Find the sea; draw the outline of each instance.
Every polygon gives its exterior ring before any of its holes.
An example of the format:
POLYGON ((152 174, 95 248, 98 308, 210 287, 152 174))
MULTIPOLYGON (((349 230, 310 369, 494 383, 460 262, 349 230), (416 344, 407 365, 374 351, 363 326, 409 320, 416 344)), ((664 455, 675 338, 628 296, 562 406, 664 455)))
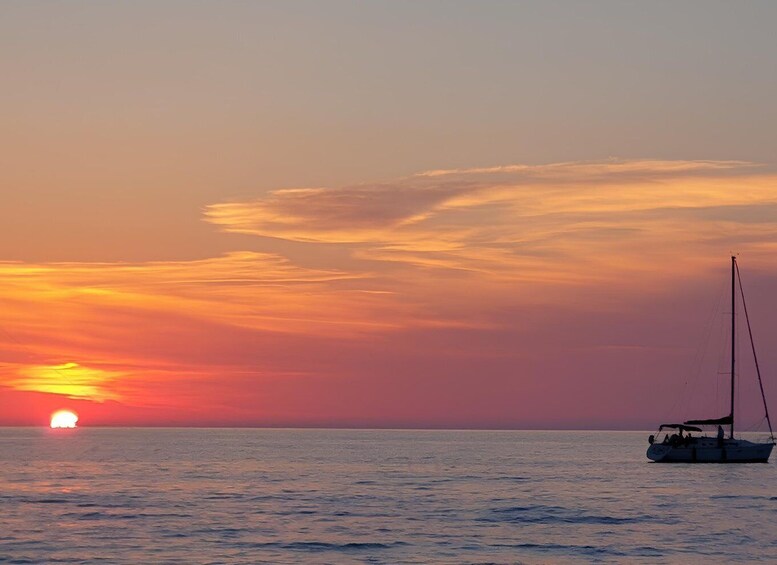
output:
POLYGON ((0 428, 0 563, 216 564, 485 563, 736 563, 777 562, 777 464, 763 464, 727 465, 656 464, 646 460, 647 433, 596 431, 445 431, 97 428, 56 430, 32 428, 0 428))

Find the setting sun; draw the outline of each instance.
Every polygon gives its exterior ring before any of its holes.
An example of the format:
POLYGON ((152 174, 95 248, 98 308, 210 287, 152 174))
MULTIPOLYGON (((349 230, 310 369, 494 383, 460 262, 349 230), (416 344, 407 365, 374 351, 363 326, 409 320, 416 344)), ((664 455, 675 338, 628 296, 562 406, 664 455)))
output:
POLYGON ((78 416, 74 412, 67 410, 61 410, 52 414, 50 425, 51 429, 62 428, 75 428, 78 421, 78 416))

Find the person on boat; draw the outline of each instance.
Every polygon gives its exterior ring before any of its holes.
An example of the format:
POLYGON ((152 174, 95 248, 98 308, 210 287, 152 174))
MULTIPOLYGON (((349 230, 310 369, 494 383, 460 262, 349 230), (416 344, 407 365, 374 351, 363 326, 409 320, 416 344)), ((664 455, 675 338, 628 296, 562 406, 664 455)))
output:
POLYGON ((717 432, 717 437, 718 447, 722 446, 724 437, 724 431, 721 425, 718 425, 717 432))

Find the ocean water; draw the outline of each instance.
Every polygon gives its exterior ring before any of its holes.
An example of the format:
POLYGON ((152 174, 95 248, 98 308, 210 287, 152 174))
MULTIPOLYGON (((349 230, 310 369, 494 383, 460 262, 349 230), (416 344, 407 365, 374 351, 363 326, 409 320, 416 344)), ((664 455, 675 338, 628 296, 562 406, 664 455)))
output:
POLYGON ((65 431, 25 428, 0 428, 0 561, 10 563, 389 563, 665 563, 777 562, 777 467, 775 463, 742 465, 661 465, 646 460, 647 433, 602 432, 261 430, 251 429, 83 429, 65 431))

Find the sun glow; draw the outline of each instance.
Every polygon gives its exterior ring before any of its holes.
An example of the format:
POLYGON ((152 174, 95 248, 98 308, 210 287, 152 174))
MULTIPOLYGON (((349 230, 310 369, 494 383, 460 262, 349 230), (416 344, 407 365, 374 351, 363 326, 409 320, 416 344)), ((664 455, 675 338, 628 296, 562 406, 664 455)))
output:
POLYGON ((82 398, 100 402, 117 399, 117 395, 110 389, 111 383, 121 376, 120 372, 85 366, 72 362, 57 365, 35 366, 24 367, 19 370, 18 375, 10 380, 10 385, 19 390, 32 391, 59 394, 72 398, 82 398))
POLYGON ((52 429, 67 428, 75 428, 79 417, 74 412, 67 410, 61 410, 54 413, 51 417, 50 426, 52 429))

